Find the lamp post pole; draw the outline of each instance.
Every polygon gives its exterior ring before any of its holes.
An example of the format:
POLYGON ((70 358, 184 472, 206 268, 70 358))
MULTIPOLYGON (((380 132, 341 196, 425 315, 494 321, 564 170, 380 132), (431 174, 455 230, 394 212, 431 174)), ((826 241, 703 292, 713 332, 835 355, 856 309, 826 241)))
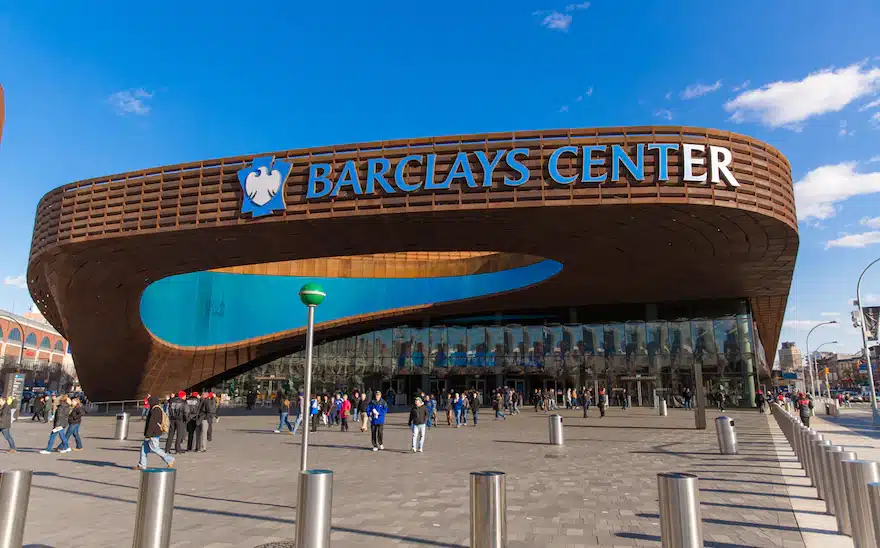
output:
MULTIPOLYGON (((825 375, 826 389, 827 397, 831 400, 830 385, 828 377, 828 373, 826 370, 825 375)), ((829 344, 837 344, 839 341, 831 341, 820 344, 816 349, 817 354, 822 347, 829 344)), ((821 394, 821 389, 820 392, 821 394)))
POLYGON ((870 356, 867 339, 865 317, 861 301, 860 286, 863 278, 868 269, 880 260, 880 257, 867 265, 860 275, 857 284, 857 303, 860 321, 860 330, 862 334, 863 347, 867 366, 867 370, 870 389, 872 410, 872 426, 878 427, 878 413, 873 375, 870 356))
POLYGON ((316 307, 322 303, 326 295, 321 287, 316 284, 310 283, 303 286, 299 293, 302 303, 307 306, 308 314, 306 340, 306 351, 305 382, 302 405, 300 411, 302 417, 303 437, 301 452, 301 472, 305 472, 307 468, 308 443, 310 426, 307 421, 311 419, 311 386, 314 328, 314 312, 316 307))
POLYGON ((833 324, 838 324, 837 320, 828 321, 819 323, 808 332, 806 339, 807 360, 811 383, 811 392, 814 398, 818 396, 816 392, 817 375, 815 375, 815 370, 813 363, 809 345, 809 338, 813 331, 822 325, 833 324))

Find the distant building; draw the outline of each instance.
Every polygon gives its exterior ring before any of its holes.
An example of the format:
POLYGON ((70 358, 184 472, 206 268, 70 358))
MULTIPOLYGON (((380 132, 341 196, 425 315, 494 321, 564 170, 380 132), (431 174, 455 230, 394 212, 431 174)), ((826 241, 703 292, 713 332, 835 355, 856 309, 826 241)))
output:
POLYGON ((801 369, 803 362, 803 355, 793 342, 783 342, 779 351, 779 364, 782 371, 785 372, 799 371, 801 369))
POLYGON ((0 309, 0 373, 4 374, 17 371, 25 373, 27 387, 36 386, 51 390, 59 390, 59 385, 72 383, 77 376, 67 340, 38 313, 16 314, 0 309))

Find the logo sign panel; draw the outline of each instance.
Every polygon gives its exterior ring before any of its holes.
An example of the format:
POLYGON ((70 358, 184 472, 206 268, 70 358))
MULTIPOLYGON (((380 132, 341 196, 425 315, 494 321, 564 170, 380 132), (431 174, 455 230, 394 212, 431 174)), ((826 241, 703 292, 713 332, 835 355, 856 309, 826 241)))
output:
MULTIPOLYGON (((305 200, 337 197, 341 191, 354 195, 401 194, 449 190, 454 182, 471 188, 518 187, 527 183, 533 175, 548 174, 551 181, 561 186, 616 183, 623 177, 640 182, 645 181, 646 155, 654 155, 654 179, 659 182, 669 181, 670 153, 677 153, 679 160, 679 180, 687 183, 724 185, 734 188, 740 186, 730 168, 733 156, 728 148, 711 145, 684 143, 642 143, 629 150, 621 145, 562 146, 542 153, 542 165, 531 169, 524 163, 534 151, 527 148, 502 149, 493 151, 458 152, 446 172, 437 172, 437 154, 412 154, 399 159, 373 158, 365 160, 348 160, 336 172, 331 163, 313 162, 308 164, 308 176, 305 200), (567 166, 580 165, 576 173, 561 171, 561 161, 567 166), (415 170, 425 174, 420 179, 407 175, 415 170), (495 176, 495 170, 503 165, 504 175, 495 176)), ((254 159, 252 165, 237 172, 244 193, 242 212, 256 218, 286 209, 284 201, 284 185, 291 168, 290 163, 267 156, 254 159)))

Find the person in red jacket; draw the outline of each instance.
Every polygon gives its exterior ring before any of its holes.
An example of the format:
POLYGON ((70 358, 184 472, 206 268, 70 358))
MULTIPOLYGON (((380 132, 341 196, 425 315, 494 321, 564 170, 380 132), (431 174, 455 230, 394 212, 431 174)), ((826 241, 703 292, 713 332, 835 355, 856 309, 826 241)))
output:
POLYGON ((141 420, 146 420, 149 414, 150 410, 149 400, 152 394, 148 394, 143 400, 142 412, 141 416, 141 420))
POLYGON ((352 406, 347 394, 344 394, 340 409, 341 423, 341 432, 347 432, 349 428, 348 420, 351 413, 352 406))

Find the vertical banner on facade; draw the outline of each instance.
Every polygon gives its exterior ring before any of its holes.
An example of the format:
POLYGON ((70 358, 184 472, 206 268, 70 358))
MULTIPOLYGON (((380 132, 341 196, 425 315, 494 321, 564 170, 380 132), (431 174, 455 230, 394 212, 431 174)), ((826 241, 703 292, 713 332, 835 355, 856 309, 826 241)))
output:
POLYGON ((878 320, 880 320, 880 306, 875 306, 873 307, 863 307, 863 313, 865 320, 865 325, 863 326, 868 341, 878 341, 878 320))

